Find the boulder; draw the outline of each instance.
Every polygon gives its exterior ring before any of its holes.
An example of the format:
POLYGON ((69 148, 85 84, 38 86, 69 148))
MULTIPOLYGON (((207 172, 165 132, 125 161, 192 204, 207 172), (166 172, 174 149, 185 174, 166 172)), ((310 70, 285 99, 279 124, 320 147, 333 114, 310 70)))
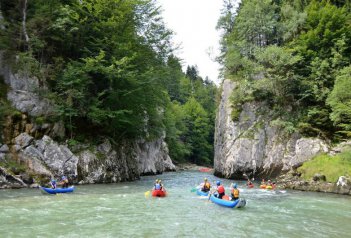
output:
POLYGON ((0 148, 0 153, 8 153, 9 152, 9 148, 7 144, 3 144, 5 145, 1 145, 0 148))
POLYGON ((34 138, 26 133, 22 133, 16 137, 15 140, 15 144, 19 146, 22 149, 30 145, 30 144, 34 139, 34 138))
POLYGON ((326 176, 321 174, 315 174, 312 179, 314 181, 326 181, 326 176))

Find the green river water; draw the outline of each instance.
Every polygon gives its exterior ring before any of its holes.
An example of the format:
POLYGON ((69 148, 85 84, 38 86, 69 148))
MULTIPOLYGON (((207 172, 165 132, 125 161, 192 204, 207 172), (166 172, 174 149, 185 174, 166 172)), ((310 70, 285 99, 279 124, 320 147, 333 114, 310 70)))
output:
MULTIPOLYGON (((212 175, 194 171, 164 173, 163 175, 142 177, 139 181, 105 185, 87 185, 77 186, 75 192, 70 194, 44 195, 37 189, 0 190, 0 237, 174 237, 351 237, 351 199, 347 196, 328 194, 303 192, 287 190, 268 191, 257 189, 245 189, 243 180, 238 182, 242 197, 246 198, 248 204, 242 209, 233 209, 222 207, 212 203, 205 198, 201 198, 191 191, 195 184, 201 183, 204 177, 208 177, 211 182, 218 179, 212 175), (155 178, 161 178, 169 193, 166 198, 145 198, 144 193, 151 188, 155 178)), ((221 180, 227 188, 233 180, 221 180)))

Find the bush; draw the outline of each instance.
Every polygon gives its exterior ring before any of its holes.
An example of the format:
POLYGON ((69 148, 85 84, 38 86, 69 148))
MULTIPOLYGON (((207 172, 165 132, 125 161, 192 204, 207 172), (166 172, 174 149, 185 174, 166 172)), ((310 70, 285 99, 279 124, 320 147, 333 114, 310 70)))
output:
POLYGON ((326 154, 322 154, 315 157, 311 160, 306 162, 299 168, 298 167, 298 172, 301 172, 303 178, 307 180, 312 179, 315 174, 320 174, 325 175, 328 182, 336 182, 340 176, 351 176, 351 150, 347 150, 335 156, 331 156, 326 154))

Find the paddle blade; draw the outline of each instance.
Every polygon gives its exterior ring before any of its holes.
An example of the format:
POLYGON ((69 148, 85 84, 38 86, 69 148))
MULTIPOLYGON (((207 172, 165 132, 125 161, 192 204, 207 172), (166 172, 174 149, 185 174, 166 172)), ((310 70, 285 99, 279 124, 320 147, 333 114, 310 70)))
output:
POLYGON ((148 198, 150 194, 150 191, 148 191, 144 193, 146 199, 147 198, 148 198))
POLYGON ((192 188, 191 191, 192 192, 196 192, 197 189, 196 188, 192 188))

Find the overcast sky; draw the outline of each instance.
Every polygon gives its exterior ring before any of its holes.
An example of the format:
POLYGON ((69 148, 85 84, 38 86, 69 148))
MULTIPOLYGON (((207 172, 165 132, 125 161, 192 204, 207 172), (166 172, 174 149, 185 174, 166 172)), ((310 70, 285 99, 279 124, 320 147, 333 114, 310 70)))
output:
POLYGON ((222 7, 222 0, 158 0, 163 10, 163 17, 167 27, 175 32, 174 42, 181 45, 181 49, 177 52, 177 56, 184 60, 183 64, 183 68, 185 71, 187 65, 197 65, 200 76, 204 78, 207 76, 213 81, 218 84, 219 64, 212 60, 219 54, 219 46, 220 34, 215 28, 220 15, 220 10, 222 7))

